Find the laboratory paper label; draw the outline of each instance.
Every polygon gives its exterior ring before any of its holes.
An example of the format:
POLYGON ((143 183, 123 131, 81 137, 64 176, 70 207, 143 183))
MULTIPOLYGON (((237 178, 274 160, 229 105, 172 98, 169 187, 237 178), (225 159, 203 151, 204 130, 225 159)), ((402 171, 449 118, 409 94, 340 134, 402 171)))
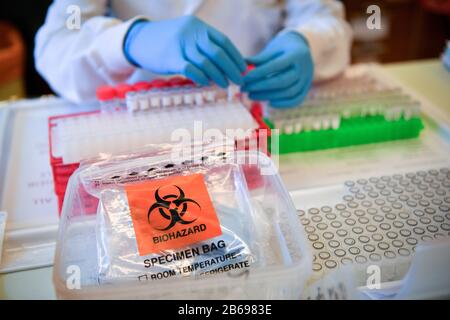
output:
POLYGON ((145 182, 126 186, 126 191, 139 253, 141 256, 162 251, 180 248, 221 235, 222 232, 219 221, 206 187, 203 174, 193 174, 185 176, 175 176, 164 179, 145 182))

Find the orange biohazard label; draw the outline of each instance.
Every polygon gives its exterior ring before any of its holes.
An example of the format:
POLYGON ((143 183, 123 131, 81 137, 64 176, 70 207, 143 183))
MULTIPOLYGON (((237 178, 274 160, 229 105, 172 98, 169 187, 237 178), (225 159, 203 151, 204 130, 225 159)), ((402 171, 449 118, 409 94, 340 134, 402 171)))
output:
POLYGON ((177 176, 126 186, 126 191, 137 242, 138 249, 141 256, 166 250, 181 248, 197 242, 206 240, 222 234, 220 224, 207 190, 203 174, 193 174, 186 176, 177 176))

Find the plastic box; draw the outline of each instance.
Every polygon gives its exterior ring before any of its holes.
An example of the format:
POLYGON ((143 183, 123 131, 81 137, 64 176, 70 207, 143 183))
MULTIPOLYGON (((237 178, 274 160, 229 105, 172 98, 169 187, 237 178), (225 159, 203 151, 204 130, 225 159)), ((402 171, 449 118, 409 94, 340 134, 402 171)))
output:
MULTIPOLYGON (((57 297, 65 299, 201 299, 293 299, 300 298, 305 283, 311 274, 312 259, 304 232, 299 223, 293 203, 283 185, 272 161, 263 153, 253 151, 249 152, 237 151, 236 156, 244 154, 250 159, 258 160, 258 169, 263 162, 265 169, 274 170, 271 175, 262 175, 259 170, 252 170, 251 180, 257 179, 262 182, 252 189, 248 188, 251 206, 266 217, 264 222, 271 226, 267 235, 271 240, 264 244, 265 255, 271 258, 263 266, 250 268, 239 274, 224 273, 196 278, 189 277, 171 278, 154 281, 134 281, 100 285, 98 271, 96 237, 96 216, 91 214, 83 208, 83 201, 77 197, 80 186, 80 178, 83 173, 83 166, 70 177, 63 208, 55 257, 53 279, 57 297), (80 287, 76 289, 71 288, 74 275, 80 275, 80 287)), ((244 171, 248 165, 233 164, 244 171)))

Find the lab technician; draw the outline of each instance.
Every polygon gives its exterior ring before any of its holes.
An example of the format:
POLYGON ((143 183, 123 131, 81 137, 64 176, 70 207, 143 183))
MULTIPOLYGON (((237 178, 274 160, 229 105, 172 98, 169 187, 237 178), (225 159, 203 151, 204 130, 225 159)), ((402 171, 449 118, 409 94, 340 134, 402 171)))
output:
POLYGON ((156 75, 183 74, 202 86, 212 82, 225 88, 230 81, 239 85, 252 99, 268 101, 275 107, 289 107, 297 105, 303 101, 313 81, 332 77, 343 71, 348 64, 351 39, 351 31, 344 19, 344 11, 341 3, 333 0, 116 0, 55 0, 48 11, 45 23, 40 29, 36 37, 35 57, 37 69, 59 95, 74 102, 94 101, 96 88, 101 85, 148 80, 156 75), (247 64, 253 64, 255 68, 243 76, 247 64))

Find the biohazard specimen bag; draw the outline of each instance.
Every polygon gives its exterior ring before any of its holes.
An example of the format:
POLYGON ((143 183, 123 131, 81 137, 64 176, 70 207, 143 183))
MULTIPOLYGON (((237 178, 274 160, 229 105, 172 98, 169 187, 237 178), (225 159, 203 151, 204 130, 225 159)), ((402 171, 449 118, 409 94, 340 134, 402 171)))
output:
POLYGON ((283 298, 299 296, 304 279, 308 276, 310 259, 303 234, 295 216, 295 211, 270 159, 258 152, 236 152, 228 146, 203 145, 201 149, 177 150, 168 147, 144 153, 106 158, 84 164, 71 179, 63 210, 55 270, 55 284, 62 297, 97 297, 102 290, 106 290, 102 298, 134 297, 143 298, 283 298), (81 278, 79 284, 85 296, 79 296, 80 291, 67 291, 68 277, 61 266, 80 268, 81 278), (261 176, 261 162, 272 171, 261 176), (90 214, 85 207, 87 202, 96 204, 90 214))

